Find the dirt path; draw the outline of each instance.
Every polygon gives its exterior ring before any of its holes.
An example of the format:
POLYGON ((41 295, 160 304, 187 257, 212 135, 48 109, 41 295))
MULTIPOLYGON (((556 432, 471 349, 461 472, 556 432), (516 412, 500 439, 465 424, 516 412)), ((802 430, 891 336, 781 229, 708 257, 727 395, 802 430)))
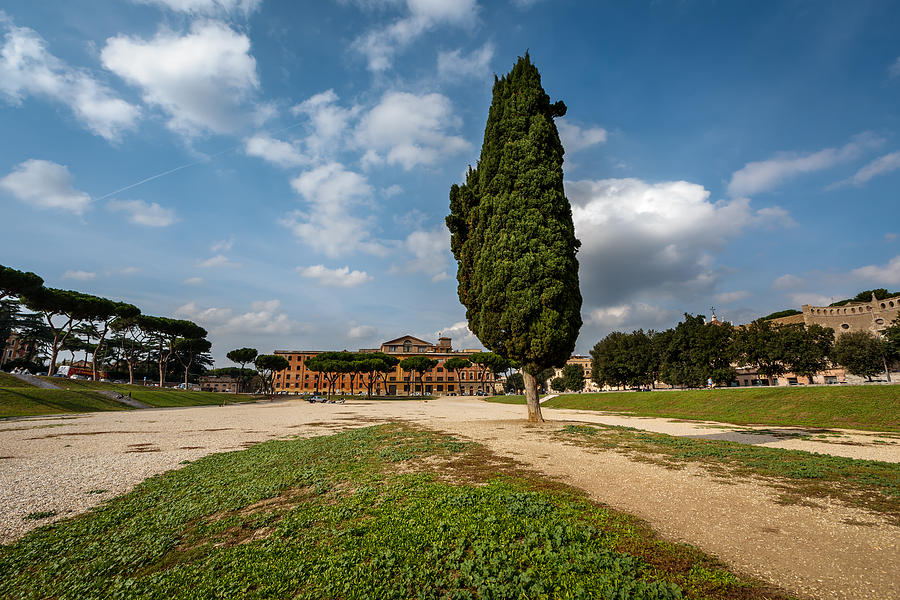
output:
MULTIPOLYGON (((268 439, 319 434, 381 420, 407 420, 481 442, 489 448, 587 492, 595 500, 645 519, 664 536, 700 547, 735 568, 775 584, 803 598, 900 599, 900 530, 873 514, 841 505, 803 506, 777 504, 777 493, 762 481, 715 479, 697 467, 676 471, 630 459, 616 452, 603 452, 572 446, 550 436, 560 422, 534 427, 523 422, 524 407, 453 398, 429 402, 359 402, 342 405, 312 405, 296 401, 169 410, 149 410, 8 421, 0 423, 0 541, 9 542, 42 523, 22 519, 31 512, 56 510, 60 518, 78 513, 132 487, 150 475, 179 467, 181 462, 215 452, 237 449, 268 439)), ((648 428, 667 428, 679 435, 731 435, 737 429, 659 419, 633 419, 616 424, 648 428)), ((628 418, 592 413, 544 409, 545 417, 593 422, 628 418)), ((900 446, 877 447, 888 458, 900 463, 900 446)), ((791 443, 819 443, 792 438, 791 443)), ((842 451, 844 446, 821 444, 842 451)), ((847 445, 855 452, 865 448, 847 445)))

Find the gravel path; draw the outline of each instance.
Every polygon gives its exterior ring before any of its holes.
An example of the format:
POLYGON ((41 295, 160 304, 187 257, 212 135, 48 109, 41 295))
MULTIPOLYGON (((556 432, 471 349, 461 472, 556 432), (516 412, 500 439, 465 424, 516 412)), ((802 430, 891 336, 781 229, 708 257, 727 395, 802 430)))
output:
POLYGON ((62 389, 61 387, 52 383, 43 380, 33 375, 8 373, 11 375, 30 385, 40 388, 47 389, 62 389))
POLYGON ((481 442, 497 453, 509 456, 554 478, 585 490, 593 499, 645 519, 665 537, 699 546, 735 568, 780 586, 802 598, 900 599, 900 529, 871 513, 841 505, 802 506, 777 504, 777 492, 762 482, 748 479, 718 480, 691 466, 678 471, 629 459, 621 454, 572 446, 550 437, 562 420, 615 424, 696 437, 747 436, 761 445, 793 446, 900 462, 900 445, 872 445, 878 434, 867 432, 835 432, 860 445, 847 445, 780 436, 780 431, 703 423, 616 416, 590 412, 544 409, 544 417, 557 421, 534 427, 524 422, 525 407, 461 398, 450 398, 429 402, 355 402, 342 405, 312 404, 296 401, 32 418, 0 421, 0 542, 9 543, 43 522, 22 519, 31 512, 56 511, 59 519, 77 514, 111 497, 127 491, 146 478, 210 453, 239 449, 268 439, 315 435, 384 420, 407 420, 481 442))

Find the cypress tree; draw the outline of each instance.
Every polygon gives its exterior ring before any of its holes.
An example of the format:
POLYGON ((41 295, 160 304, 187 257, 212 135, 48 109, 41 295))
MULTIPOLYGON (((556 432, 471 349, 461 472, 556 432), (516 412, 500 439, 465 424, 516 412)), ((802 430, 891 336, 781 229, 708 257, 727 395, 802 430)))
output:
POLYGON ((542 421, 535 377, 547 367, 563 365, 573 351, 582 322, 580 314, 582 299, 579 288, 576 252, 581 243, 575 237, 571 208, 564 192, 562 167, 564 151, 553 118, 565 115, 565 103, 552 103, 541 85, 540 74, 526 53, 507 76, 495 80, 480 158, 475 168, 468 169, 465 184, 450 187, 450 214, 445 221, 451 233, 451 249, 458 263, 458 295, 466 310, 469 326, 486 348, 523 366, 529 421, 542 421))

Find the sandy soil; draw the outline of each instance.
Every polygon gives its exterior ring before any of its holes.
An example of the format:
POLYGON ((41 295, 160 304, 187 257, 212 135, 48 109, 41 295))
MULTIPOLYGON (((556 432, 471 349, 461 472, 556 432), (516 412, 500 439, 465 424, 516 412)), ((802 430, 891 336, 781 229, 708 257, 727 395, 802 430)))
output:
POLYGON ((36 511, 57 511, 59 518, 75 515, 111 497, 127 491, 146 477, 179 467, 181 462, 215 452, 239 449, 268 439, 315 435, 381 420, 407 420, 480 442, 496 452, 511 457, 554 478, 585 490, 593 499, 645 519, 665 537, 699 546, 738 570, 780 586, 803 598, 900 599, 900 529, 871 513, 841 505, 787 506, 778 504, 776 491, 759 480, 717 480, 698 468, 675 470, 632 460, 620 454, 576 447, 552 438, 560 420, 614 424, 667 433, 799 449, 855 457, 900 462, 898 439, 869 432, 831 431, 824 433, 791 428, 749 428, 718 424, 618 416, 582 411, 543 409, 545 418, 557 421, 534 427, 524 422, 525 407, 487 403, 476 399, 450 398, 428 402, 357 402, 340 405, 309 404, 297 401, 180 409, 166 409, 22 419, 0 422, 0 542, 9 543, 47 520, 36 522, 22 518, 36 511), (803 439, 797 436, 811 433, 830 437, 803 439))

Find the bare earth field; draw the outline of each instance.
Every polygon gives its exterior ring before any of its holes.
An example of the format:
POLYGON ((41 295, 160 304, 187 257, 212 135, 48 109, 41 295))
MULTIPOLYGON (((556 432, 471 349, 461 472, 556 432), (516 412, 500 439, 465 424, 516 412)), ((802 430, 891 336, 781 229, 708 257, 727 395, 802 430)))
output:
POLYGON ((0 542, 8 543, 50 520, 26 520, 28 514, 55 510, 58 519, 73 516, 131 488, 144 479, 211 453, 236 450, 270 439, 324 434, 383 421, 408 421, 482 443, 491 450, 587 492, 593 500, 646 519, 663 536, 700 547, 736 569, 777 585, 802 598, 900 599, 900 529, 877 514, 835 503, 782 505, 774 488, 755 478, 723 479, 691 465, 678 471, 613 452, 575 446, 554 435, 563 424, 575 422, 620 425, 680 436, 739 441, 760 446, 788 448, 855 458, 900 462, 900 446, 894 437, 874 433, 831 430, 825 432, 791 428, 755 428, 665 419, 615 416, 589 411, 543 409, 549 422, 538 427, 524 422, 525 408, 464 398, 446 398, 428 402, 355 402, 342 405, 309 404, 295 400, 236 405, 97 413, 0 421, 0 542))

